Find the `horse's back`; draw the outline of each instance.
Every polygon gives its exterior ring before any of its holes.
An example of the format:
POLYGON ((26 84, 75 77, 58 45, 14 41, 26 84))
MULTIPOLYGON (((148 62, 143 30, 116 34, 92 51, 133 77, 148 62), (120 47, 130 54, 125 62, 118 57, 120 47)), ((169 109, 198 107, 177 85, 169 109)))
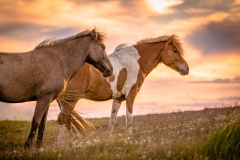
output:
POLYGON ((125 48, 129 46, 130 46, 134 45, 130 43, 123 43, 125 44, 121 44, 116 47, 114 51, 115 52, 125 48))
POLYGON ((38 51, 33 51, 22 53, 0 53, 0 101, 8 102, 12 102, 16 103, 21 102, 36 100, 36 97, 40 94, 42 90, 49 90, 57 85, 60 80, 58 80, 59 73, 57 73, 59 69, 55 69, 60 67, 52 59, 50 54, 48 54, 44 57, 40 50, 38 51), (53 64, 56 65, 54 70, 53 68, 53 64), (50 84, 51 81, 54 81, 54 84, 50 84))

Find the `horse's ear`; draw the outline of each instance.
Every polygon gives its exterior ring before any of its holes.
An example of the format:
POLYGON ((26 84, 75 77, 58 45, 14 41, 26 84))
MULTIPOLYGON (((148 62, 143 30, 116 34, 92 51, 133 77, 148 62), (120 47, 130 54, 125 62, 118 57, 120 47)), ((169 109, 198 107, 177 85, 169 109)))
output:
POLYGON ((174 33, 166 42, 165 44, 165 48, 167 48, 167 47, 172 41, 174 37, 174 33))
POLYGON ((92 30, 91 37, 95 40, 99 39, 98 38, 98 35, 96 31, 96 28, 92 30))

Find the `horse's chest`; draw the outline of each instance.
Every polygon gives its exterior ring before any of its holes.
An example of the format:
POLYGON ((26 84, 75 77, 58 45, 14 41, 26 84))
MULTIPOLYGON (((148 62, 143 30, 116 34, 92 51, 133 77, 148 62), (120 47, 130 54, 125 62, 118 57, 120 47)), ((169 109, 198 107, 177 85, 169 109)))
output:
POLYGON ((113 92, 112 98, 119 98, 123 96, 121 95, 125 95, 126 98, 128 94, 132 87, 137 81, 138 74, 140 66, 139 65, 137 60, 138 58, 139 57, 135 58, 136 59, 129 57, 131 58, 127 58, 123 61, 119 62, 119 61, 117 62, 113 60, 111 62, 113 66, 113 70, 114 76, 107 79, 110 84, 113 92))

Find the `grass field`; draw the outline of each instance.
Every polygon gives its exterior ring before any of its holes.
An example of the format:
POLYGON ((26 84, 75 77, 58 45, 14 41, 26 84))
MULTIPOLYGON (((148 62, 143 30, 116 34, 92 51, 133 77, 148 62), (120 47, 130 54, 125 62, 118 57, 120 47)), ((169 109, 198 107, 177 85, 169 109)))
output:
POLYGON ((133 126, 134 135, 127 135, 125 132, 125 116, 119 117, 112 136, 109 140, 105 138, 105 134, 108 124, 108 118, 88 119, 93 123, 96 128, 93 134, 86 138, 79 137, 75 139, 73 148, 69 144, 67 135, 65 138, 68 143, 60 148, 57 147, 57 141, 58 125, 56 121, 48 121, 46 127, 44 138, 44 143, 43 148, 37 149, 34 147, 25 153, 23 146, 28 134, 30 127, 30 121, 0 121, 0 159, 61 159, 65 160, 72 159, 86 160, 93 159, 105 160, 114 159, 144 159, 148 160, 179 159, 225 159, 226 157, 232 159, 240 159, 240 139, 235 137, 240 137, 240 107, 230 107, 224 108, 206 109, 202 111, 193 111, 162 114, 154 114, 134 117, 133 126))

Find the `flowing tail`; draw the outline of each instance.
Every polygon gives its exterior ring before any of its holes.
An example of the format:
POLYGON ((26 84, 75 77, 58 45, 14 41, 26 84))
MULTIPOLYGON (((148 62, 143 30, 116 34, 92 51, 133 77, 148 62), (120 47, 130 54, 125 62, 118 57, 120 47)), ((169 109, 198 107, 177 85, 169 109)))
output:
POLYGON ((82 117, 80 115, 77 111, 73 110, 71 112, 65 111, 67 110, 62 109, 58 116, 58 123, 61 125, 65 124, 65 125, 69 132, 70 131, 72 130, 74 134, 78 136, 80 135, 87 136, 91 134, 91 133, 95 128, 92 123, 88 121, 82 117))
POLYGON ((70 129, 70 127, 72 128, 73 132, 77 135, 82 134, 80 135, 86 136, 90 135, 95 128, 92 123, 88 121, 82 117, 80 115, 77 111, 73 110, 70 115, 69 117, 68 115, 68 122, 66 126, 66 127, 70 129))

